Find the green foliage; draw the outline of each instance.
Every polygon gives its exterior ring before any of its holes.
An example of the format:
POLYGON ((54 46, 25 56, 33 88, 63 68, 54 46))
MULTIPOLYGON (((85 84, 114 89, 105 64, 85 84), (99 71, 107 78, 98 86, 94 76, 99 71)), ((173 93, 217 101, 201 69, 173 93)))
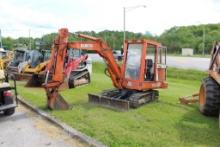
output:
MULTIPOLYGON (((81 39, 77 38, 75 34, 84 34, 92 36, 101 38, 102 39, 112 48, 118 50, 120 50, 122 46, 123 40, 123 31, 115 31, 103 30, 105 31, 97 32, 99 33, 92 31, 80 31, 72 33, 70 33, 69 37, 69 41, 83 40, 85 39, 81 39)), ((33 49, 37 48, 36 47, 35 43, 36 41, 40 41, 41 43, 41 48, 50 49, 53 42, 57 34, 58 33, 51 33, 49 34, 44 35, 40 38, 31 38, 32 48, 33 49)), ((8 37, 9 38, 3 38, 3 42, 4 46, 8 48, 8 49, 12 49, 13 47, 24 46, 28 47, 29 45, 29 38, 25 37, 21 37, 17 39, 13 39, 8 37)), ((142 38, 149 39, 153 39, 154 37, 148 32, 145 34, 140 33, 126 32, 126 39, 144 39, 142 38)))
POLYGON ((55 38, 57 34, 58 33, 52 33, 50 34, 49 34, 42 36, 41 40, 43 45, 43 48, 48 49, 50 49, 54 39, 55 39, 55 38))
MULTIPOLYGON (((203 53, 203 34, 205 34, 205 53, 209 55, 214 41, 219 41, 220 35, 220 24, 206 24, 208 25, 188 26, 182 26, 178 27, 176 26, 171 28, 163 33, 159 36, 155 36, 146 30, 145 34, 140 33, 126 32, 126 39, 144 39, 142 38, 149 39, 158 40, 164 45, 168 47, 168 53, 175 54, 180 54, 182 48, 194 48, 194 53, 199 54, 203 53)), ((106 41, 109 46, 114 49, 119 50, 122 48, 123 40, 123 31, 115 31, 105 30, 100 32, 90 31, 81 31, 70 33, 69 37, 69 41, 83 40, 85 39, 79 39, 74 35, 80 33, 92 36, 101 38, 106 41)), ((3 44, 6 48, 10 49, 19 45, 29 46, 29 38, 25 37, 21 37, 17 39, 12 38, 8 37, 3 39, 3 44)), ((42 42, 43 46, 40 47, 47 49, 50 49, 53 41, 57 33, 52 33, 44 35, 40 38, 31 38, 32 48, 36 48, 35 43, 37 40, 42 42)))
POLYGON ((220 28, 220 24, 209 24, 205 25, 191 26, 172 27, 171 29, 167 30, 159 37, 159 41, 163 42, 161 43, 168 47, 168 52, 171 53, 180 53, 182 48, 191 48, 195 49, 195 53, 200 54, 202 53, 203 49, 203 35, 205 35, 205 52, 206 54, 210 54, 210 50, 211 52, 213 42, 218 41, 219 41, 220 36, 220 32, 218 31, 220 28))
POLYGON ((2 38, 2 42, 4 42, 3 47, 6 49, 12 49, 13 48, 13 44, 14 40, 12 38, 8 37, 4 38, 2 38))
POLYGON ((34 49, 35 47, 35 40, 34 38, 24 37, 19 37, 18 39, 14 39, 10 37, 3 37, 2 39, 3 47, 8 50, 11 50, 17 47, 23 47, 28 48, 31 41, 31 48, 34 49))
MULTIPOLYGON (((93 31, 85 31, 75 32, 78 33, 84 34, 88 35, 101 38, 113 49, 120 50, 122 48, 123 38, 123 32, 121 31, 113 31, 105 30, 97 33, 93 31)), ((138 33, 128 32, 127 30, 126 35, 126 39, 143 39, 143 38, 147 39, 154 38, 151 34, 146 34, 138 33)))
POLYGON ((207 73, 197 70, 191 69, 184 70, 182 69, 169 67, 168 69, 167 76, 170 78, 180 79, 191 80, 195 80, 200 81, 208 75, 207 73))

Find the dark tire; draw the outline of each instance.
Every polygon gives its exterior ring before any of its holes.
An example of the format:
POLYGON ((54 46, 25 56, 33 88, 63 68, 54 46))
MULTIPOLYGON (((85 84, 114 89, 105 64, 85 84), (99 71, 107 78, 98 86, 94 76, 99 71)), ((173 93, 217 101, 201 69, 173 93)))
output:
POLYGON ((220 86, 213 78, 209 77, 204 79, 200 88, 199 97, 199 108, 201 113, 207 116, 217 116, 219 115, 220 103, 220 86))
MULTIPOLYGON (((7 116, 14 114, 15 110, 15 108, 12 108, 4 110, 4 115, 7 116)), ((13 98, 11 97, 6 97, 4 98, 5 104, 6 105, 13 104, 13 98)))
POLYGON ((74 85, 75 78, 74 77, 79 73, 77 72, 71 72, 70 75, 68 82, 69 89, 70 88, 75 88, 75 83, 74 85))
POLYGON ((9 116, 13 114, 14 114, 15 110, 15 108, 9 108, 11 109, 4 110, 4 114, 5 116, 9 116))
POLYGON ((69 79, 68 86, 69 84, 69 88, 75 88, 74 79, 69 79))

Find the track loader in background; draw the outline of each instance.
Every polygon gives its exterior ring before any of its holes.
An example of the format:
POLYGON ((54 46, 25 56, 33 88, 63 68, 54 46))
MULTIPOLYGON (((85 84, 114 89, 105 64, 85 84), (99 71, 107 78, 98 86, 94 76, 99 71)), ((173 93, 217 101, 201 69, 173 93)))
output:
MULTIPOLYGON (((10 76, 10 75, 14 75, 16 80, 29 80, 28 84, 29 82, 30 84, 32 80, 30 80, 33 76, 34 78, 36 74, 39 75, 45 70, 48 60, 47 62, 49 55, 50 57, 50 52, 45 50, 23 50, 20 49, 15 51, 15 55, 13 59, 9 64, 6 69, 6 73, 10 76)), ((39 87, 44 81, 44 76, 41 76, 41 80, 40 78, 34 81, 37 83, 41 83, 40 85, 38 84, 39 87)))
POLYGON ((16 49, 14 52, 14 56, 13 58, 8 64, 6 68, 5 73, 10 77, 15 76, 15 79, 17 80, 21 80, 19 79, 21 78, 16 76, 17 75, 19 71, 19 67, 25 62, 28 60, 29 56, 29 50, 25 49, 16 49))
POLYGON ((13 52, 11 51, 6 51, 2 48, 0 48, 0 79, 4 79, 5 77, 5 72, 4 71, 8 64, 13 58, 13 52))
POLYGON ((52 56, 54 57, 49 63, 47 75, 52 72, 52 79, 48 81, 47 77, 44 86, 45 90, 47 94, 47 106, 51 109, 68 109, 69 105, 58 92, 60 86, 64 80, 63 67, 66 51, 69 48, 85 50, 90 51, 94 51, 100 55, 104 60, 107 66, 107 72, 111 79, 115 89, 103 91, 100 95, 89 94, 89 102, 105 105, 116 108, 128 110, 131 106, 135 108, 140 106, 148 102, 158 99, 159 94, 156 89, 163 88, 167 88, 168 84, 166 81, 166 48, 162 47, 160 43, 154 41, 142 39, 143 40, 135 40, 125 41, 124 46, 124 54, 123 63, 120 67, 116 62, 114 58, 112 49, 104 42, 101 39, 85 35, 80 34, 79 37, 90 41, 84 41, 68 42, 68 29, 64 28, 59 30, 58 35, 55 40, 52 49, 52 56))
MULTIPOLYGON (((65 82, 63 83, 63 87, 66 88, 74 88, 74 87, 89 83, 90 81, 91 70, 88 70, 88 68, 92 69, 91 68, 92 65, 87 62, 88 55, 83 54, 81 50, 71 49, 71 48, 67 50, 67 52, 64 63, 65 82)), ((31 76, 26 85, 28 87, 39 87, 44 83, 45 79, 45 70, 48 63, 50 59, 50 51, 48 50, 44 50, 42 51, 41 52, 41 56, 37 56, 37 52, 36 54, 35 52, 33 58, 31 58, 30 62, 23 67, 21 73, 21 75, 25 76, 31 76)))
POLYGON ((92 72, 92 62, 88 55, 83 52, 82 50, 78 49, 68 48, 67 50, 67 54, 65 63, 64 67, 64 71, 67 83, 66 81, 68 88, 74 88, 74 87, 90 83, 90 79, 92 72))
POLYGON ((44 83, 45 77, 45 72, 44 72, 49 61, 50 54, 50 50, 31 50, 29 54, 29 58, 28 61, 24 62, 20 67, 19 65, 19 73, 18 73, 20 77, 23 77, 23 79, 28 79, 26 86, 29 87, 39 87, 44 83))
POLYGON ((13 51, 5 51, 4 49, 0 49, 0 69, 5 69, 10 61, 13 59, 13 51))

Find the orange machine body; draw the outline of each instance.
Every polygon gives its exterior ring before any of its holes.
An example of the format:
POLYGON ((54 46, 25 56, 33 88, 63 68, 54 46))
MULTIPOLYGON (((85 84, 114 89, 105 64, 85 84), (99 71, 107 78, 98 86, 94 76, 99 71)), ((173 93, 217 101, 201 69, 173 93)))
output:
MULTIPOLYGON (((114 86, 119 89, 127 89, 140 90, 138 91, 145 90, 161 88, 166 88, 168 85, 166 81, 166 66, 166 61, 164 61, 164 65, 165 67, 159 66, 157 65, 160 65, 159 60, 159 53, 162 48, 160 47, 162 47, 160 43, 149 40, 135 40, 127 41, 125 42, 124 53, 124 58, 123 63, 120 67, 116 62, 113 55, 112 49, 107 46, 101 39, 96 38, 85 35, 80 34, 79 37, 80 37, 91 40, 93 41, 85 42, 69 42, 68 45, 69 48, 76 48, 84 50, 96 51, 105 61, 107 65, 107 69, 112 80, 114 86), (138 75, 134 78, 127 76, 126 75, 129 52, 128 50, 130 45, 140 45, 141 48, 137 48, 140 50, 140 58, 137 59, 139 60, 138 64, 140 65, 136 65, 138 72, 139 70, 138 75), (145 80, 146 71, 146 64, 147 50, 150 45, 154 50, 154 54, 155 54, 154 58, 153 71, 154 75, 152 79, 153 80, 145 80)), ((136 72, 135 69, 134 72, 136 72)))
MULTIPOLYGON (((51 59, 49 63, 47 68, 52 74, 52 80, 46 82, 44 86, 47 94, 48 100, 48 104, 49 108, 56 109, 67 109, 68 107, 67 103, 64 100, 59 94, 58 91, 59 86, 63 83, 64 79, 64 63, 66 51, 69 48, 85 50, 90 51, 94 51, 100 55, 104 60, 107 66, 107 70, 112 81, 114 86, 123 93, 118 95, 123 96, 124 92, 129 94, 134 93, 134 94, 139 92, 139 94, 143 95, 142 92, 146 91, 144 94, 149 97, 138 102, 144 101, 144 103, 154 99, 153 97, 158 94, 152 92, 153 89, 166 88, 168 85, 166 81, 166 50, 162 47, 160 43, 154 41, 148 40, 137 40, 125 41, 124 46, 124 57, 122 65, 118 65, 113 55, 113 50, 104 42, 101 39, 93 37, 87 35, 79 34, 78 37, 83 38, 90 41, 82 41, 68 42, 68 29, 63 28, 59 30, 59 33, 57 37, 54 42, 51 55, 51 59), (162 56, 162 52, 165 52, 165 56, 162 56)), ((126 107, 130 104, 126 101, 126 107)), ((136 102, 133 103, 135 106, 136 102)))

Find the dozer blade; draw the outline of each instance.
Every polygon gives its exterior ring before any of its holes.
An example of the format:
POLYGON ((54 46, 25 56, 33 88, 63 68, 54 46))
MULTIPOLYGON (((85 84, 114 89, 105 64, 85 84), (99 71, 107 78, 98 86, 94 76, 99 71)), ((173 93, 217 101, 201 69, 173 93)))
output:
POLYGON ((65 110, 69 109, 69 105, 68 104, 64 99, 58 92, 57 90, 53 91, 47 91, 47 95, 48 101, 47 99, 48 103, 47 101, 48 108, 54 110, 54 109, 57 110, 65 110))
POLYGON ((129 108, 129 101, 125 100, 112 98, 105 96, 101 96, 92 94, 88 94, 90 104, 91 103, 102 105, 110 108, 115 108, 119 110, 129 110, 130 106, 129 108))

